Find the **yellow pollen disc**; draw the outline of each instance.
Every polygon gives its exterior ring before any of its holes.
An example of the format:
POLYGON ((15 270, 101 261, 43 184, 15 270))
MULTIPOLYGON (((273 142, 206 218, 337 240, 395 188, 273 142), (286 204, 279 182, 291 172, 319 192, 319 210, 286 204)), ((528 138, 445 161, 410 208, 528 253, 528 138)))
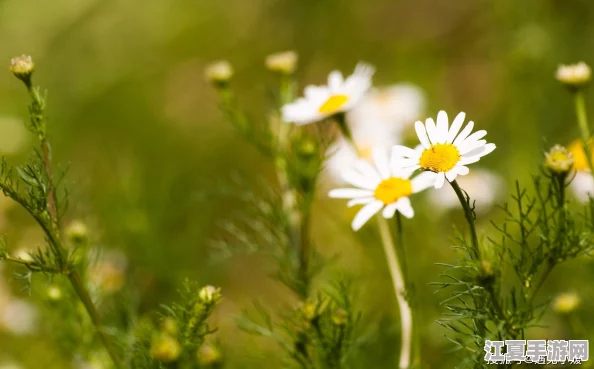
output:
POLYGON ((457 164, 460 159, 460 155, 458 150, 453 144, 435 144, 423 152, 419 160, 419 164, 421 168, 431 170, 435 172, 448 172, 457 164))
MULTIPOLYGON (((583 142, 580 140, 572 141, 568 147, 568 151, 573 154, 574 164, 574 169, 580 171, 589 171, 589 166, 585 152, 583 142)), ((594 148, 591 147, 594 143, 591 139, 589 143, 592 151, 592 157, 594 160, 594 148)))
POLYGON ((348 96, 344 95, 333 95, 326 100, 319 109, 319 112, 323 114, 332 114, 338 111, 348 100, 348 96))
POLYGON ((399 199, 403 197, 409 196, 412 192, 412 185, 410 180, 400 178, 392 177, 382 181, 376 188, 374 192, 374 196, 377 200, 382 201, 385 205, 390 204, 395 202, 399 199))

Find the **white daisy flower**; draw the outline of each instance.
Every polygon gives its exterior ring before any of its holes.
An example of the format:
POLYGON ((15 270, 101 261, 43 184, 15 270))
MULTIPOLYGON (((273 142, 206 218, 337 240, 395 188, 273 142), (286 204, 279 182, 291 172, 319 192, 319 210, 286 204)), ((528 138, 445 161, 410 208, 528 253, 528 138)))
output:
MULTIPOLYGON (((458 183, 469 195, 476 205, 475 212, 480 213, 489 210, 503 193, 504 187, 504 181, 500 176, 491 171, 484 169, 476 169, 467 175, 459 178, 458 183)), ((448 210, 460 207, 459 200, 455 192, 446 188, 442 188, 438 190, 430 191, 427 198, 436 210, 448 210)))
POLYGON ((356 66, 353 74, 344 79, 342 73, 338 71, 333 71, 328 75, 328 86, 316 86, 312 85, 308 86, 304 89, 304 97, 298 99, 282 107, 282 114, 284 122, 291 122, 297 124, 306 124, 318 121, 337 113, 345 112, 353 108, 365 94, 371 86, 371 79, 374 72, 374 68, 368 64, 360 63, 356 66))
POLYGON ((381 210, 384 218, 392 218, 396 210, 409 219, 414 216, 414 212, 408 197, 413 194, 432 186, 436 177, 435 173, 429 172, 423 172, 410 180, 413 170, 403 168, 399 165, 398 158, 394 151, 389 157, 388 151, 374 148, 372 154, 374 165, 365 160, 358 160, 353 168, 346 170, 343 174, 344 180, 357 188, 343 188, 331 190, 328 195, 333 198, 342 198, 351 199, 346 206, 364 205, 355 217, 352 223, 353 230, 357 231, 373 216, 381 210))
POLYGON ((459 113, 452 123, 451 127, 448 127, 448 117, 444 111, 439 111, 437 118, 437 125, 432 118, 427 118, 424 124, 418 120, 415 124, 415 129, 421 144, 415 150, 399 145, 394 146, 394 152, 403 157, 401 166, 413 169, 422 169, 437 173, 435 188, 442 188, 446 178, 451 182, 455 180, 458 175, 465 175, 470 172, 466 165, 477 162, 496 148, 495 144, 487 143, 483 138, 487 133, 484 129, 471 134, 475 122, 470 121, 465 128, 460 131, 465 118, 465 113, 459 113))

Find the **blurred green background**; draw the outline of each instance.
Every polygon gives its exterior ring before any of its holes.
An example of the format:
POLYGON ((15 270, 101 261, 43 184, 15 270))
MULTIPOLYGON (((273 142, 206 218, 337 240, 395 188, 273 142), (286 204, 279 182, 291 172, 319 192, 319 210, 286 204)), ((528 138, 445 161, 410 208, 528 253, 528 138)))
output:
MULTIPOLYGON (((158 309, 160 303, 176 298, 176 288, 185 277, 222 287, 225 298, 214 322, 221 327, 218 336, 230 368, 277 368, 279 363, 259 353, 276 351, 273 344, 238 331, 232 318, 257 298, 272 309, 287 306, 286 290, 268 276, 273 267, 267 259, 251 255, 213 261, 207 243, 217 235, 217 224, 242 206, 219 194, 218 187, 234 173, 240 173, 256 187, 262 179, 275 183, 271 164, 234 132, 217 108, 217 95, 203 78, 204 66, 216 59, 229 59, 237 72, 233 84, 244 108, 254 117, 264 119, 269 107, 265 88, 275 81, 262 63, 267 54, 292 48, 300 55, 298 76, 302 84, 323 83, 329 71, 336 68, 349 73, 359 59, 376 65, 375 84, 382 86, 407 80, 421 87, 427 95, 427 116, 434 116, 438 110, 465 111, 499 148, 480 163, 499 173, 510 187, 517 178, 525 184, 538 171, 542 150, 555 143, 566 144, 578 136, 571 97, 553 77, 558 63, 594 60, 594 3, 590 0, 419 0, 415 1, 325 0, 276 1, 272 0, 149 0, 0 0, 0 58, 7 66, 11 57, 24 53, 32 55, 37 65, 34 80, 48 90, 50 133, 56 162, 71 166, 67 183, 73 194, 68 218, 85 220, 94 238, 107 248, 122 250, 128 258, 127 283, 140 295, 140 312, 158 309)), ((381 331, 378 341, 362 350, 360 360, 372 368, 396 362, 398 342, 397 310, 380 244, 373 243, 373 230, 364 230, 355 236, 349 231, 342 201, 328 201, 321 190, 314 213, 313 237, 325 255, 338 253, 340 267, 354 274, 367 329, 381 331)), ((433 263, 452 261, 457 257, 448 246, 454 231, 452 220, 463 228, 462 215, 454 211, 436 219, 428 209, 419 208, 416 217, 406 224, 409 262, 422 316, 423 357, 427 367, 450 368, 457 360, 435 319, 439 318, 441 296, 428 283, 437 280, 441 269, 433 263)), ((24 161, 34 139, 17 123, 27 118, 27 97, 22 85, 6 70, 0 77, 0 150, 14 162, 24 161)), ((52 350, 52 342, 40 330, 29 335, 0 334, 0 362, 15 362, 25 368, 62 368, 66 361, 52 350)), ((556 269, 542 293, 544 297, 575 289, 583 300, 576 318, 586 339, 591 337, 594 320, 587 313, 594 305, 589 295, 594 291, 588 282, 594 275, 590 260, 580 260, 556 269)), ((42 239, 25 213, 2 200, 1 230, 11 250, 42 245, 42 239)), ((549 313, 538 336, 560 339, 570 334, 563 318, 549 313)), ((28 299, 8 270, 4 274, 13 295, 28 299)), ((496 209, 480 220, 481 233, 493 232, 486 217, 502 218, 496 209)), ((33 295, 43 293, 42 281, 33 287, 33 295)))

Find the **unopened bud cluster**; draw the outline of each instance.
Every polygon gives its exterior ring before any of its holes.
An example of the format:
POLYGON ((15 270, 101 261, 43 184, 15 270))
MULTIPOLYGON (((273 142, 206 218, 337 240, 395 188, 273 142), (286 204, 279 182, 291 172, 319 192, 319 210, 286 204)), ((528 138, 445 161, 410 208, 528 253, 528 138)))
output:
POLYGON ((231 64, 227 61, 218 61, 213 63, 208 66, 205 71, 205 75, 207 80, 212 83, 216 86, 224 86, 229 82, 232 77, 234 72, 231 64))
POLYGON ((9 69, 15 76, 27 84, 30 83, 30 77, 33 72, 35 68, 35 65, 31 57, 32 56, 23 55, 16 57, 12 58, 9 69))
POLYGON ((208 285, 204 287, 199 291, 199 298, 202 303, 206 304, 210 304, 217 303, 221 298, 221 289, 210 285, 208 285))
POLYGON ((286 51, 269 55, 266 59, 265 63, 267 68, 271 71, 280 73, 285 74, 290 74, 294 73, 297 65, 298 57, 297 53, 293 51, 286 51))

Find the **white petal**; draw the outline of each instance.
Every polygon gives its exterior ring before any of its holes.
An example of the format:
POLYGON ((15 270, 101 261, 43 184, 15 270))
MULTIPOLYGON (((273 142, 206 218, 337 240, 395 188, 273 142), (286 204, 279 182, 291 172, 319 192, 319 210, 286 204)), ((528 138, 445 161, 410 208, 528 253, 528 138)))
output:
POLYGON ((420 142, 424 147, 425 148, 430 148, 431 144, 428 139, 425 127, 423 123, 419 121, 415 122, 415 129, 420 142))
POLYGON ((367 204, 376 200, 375 199, 374 197, 364 197, 362 198, 358 198, 352 199, 347 202, 347 207, 351 207, 357 205, 363 204, 367 204))
POLYGON ((442 172, 437 173, 437 174, 434 186, 437 189, 441 188, 443 185, 445 181, 445 174, 442 172))
POLYGON ((438 139, 437 130, 434 120, 431 118, 427 118, 425 122, 425 126, 429 140, 432 144, 438 143, 437 142, 437 137, 438 139))
POLYGON ((317 102, 321 101, 325 101, 329 96, 330 95, 328 89, 324 86, 320 86, 310 85, 304 88, 304 95, 308 100, 317 102))
POLYGON ((405 197, 401 198, 401 200, 400 198, 396 204, 398 211, 404 216, 409 219, 413 217, 414 215, 414 211, 411 205, 409 198, 405 197))
POLYGON ((485 149, 483 153, 482 152, 482 156, 484 156, 490 153, 496 149, 496 145, 492 143, 490 143, 485 145, 485 149))
POLYGON ((373 195, 373 191, 365 190, 361 189, 345 188, 338 189, 334 189, 329 192, 328 196, 332 198, 353 198, 368 197, 373 195))
POLYGON ((362 175, 357 171, 350 169, 352 170, 347 170, 342 173, 343 180, 352 185, 361 188, 369 190, 373 190, 378 186, 379 182, 373 180, 373 178, 366 177, 362 175))
POLYGON ((465 166, 461 165, 457 165, 454 169, 455 169, 458 175, 462 175, 463 176, 468 174, 469 172, 469 168, 465 166))
POLYGON ((382 212, 382 214, 384 217, 385 218, 391 218, 393 217, 398 205, 397 206, 397 202, 393 203, 392 203, 385 206, 382 212))
POLYGON ((453 144, 457 146, 463 142, 468 136, 472 131, 474 127, 474 122, 470 121, 462 131, 453 142, 453 144))
POLYGON ((478 162, 481 159, 482 155, 475 155, 473 156, 463 156, 459 162, 458 161, 457 165, 466 165, 478 162))
POLYGON ((465 117, 465 113, 464 112, 460 112, 455 118, 449 130, 447 140, 446 142, 451 143, 452 143, 456 136, 458 134, 461 127, 464 122, 465 117))
POLYGON ((330 90, 330 92, 335 92, 341 88, 343 81, 343 76, 341 72, 336 70, 330 73, 328 77, 328 86, 330 90))
MULTIPOLYGON (((473 133, 464 140, 464 143, 468 141, 476 141, 484 137, 487 133, 487 131, 485 130, 480 130, 473 133)), ((459 142, 458 145, 463 145, 463 142, 459 142)))
POLYGON ((418 152, 408 147, 401 145, 394 145, 392 148, 392 160, 395 156, 399 156, 409 158, 417 158, 419 157, 418 152))
POLYGON ((468 140, 464 141, 462 145, 458 146, 458 150, 461 155, 464 155, 474 150, 482 147, 486 144, 486 140, 473 140, 471 141, 467 139, 468 140))
POLYGON ((448 137, 448 117, 446 112, 442 110, 438 113, 437 120, 437 128, 438 142, 441 143, 445 143, 448 137))
MULTIPOLYGON (((481 145, 474 148, 460 155, 464 158, 479 156, 479 157, 483 156, 483 152, 485 151, 485 144, 487 143, 482 143, 481 145)), ((482 140, 480 141, 484 141, 486 140, 482 140)))
POLYGON ((384 206, 383 202, 379 201, 374 201, 364 206, 356 215, 352 223, 352 229, 355 231, 359 230, 369 219, 373 216, 384 206))
POLYGON ((375 168, 370 163, 365 160, 357 160, 354 165, 357 170, 365 177, 374 182, 378 183, 382 180, 379 174, 375 168))
POLYGON ((413 193, 417 193, 435 185, 436 178, 438 174, 433 172, 425 171, 414 177, 411 182, 413 193))
POLYGON ((383 179, 386 179, 390 177, 390 167, 388 157, 387 150, 377 147, 373 149, 372 154, 373 160, 375 164, 378 171, 383 179))
POLYGON ((448 171, 445 176, 447 180, 450 182, 454 181, 456 179, 457 173, 456 169, 455 167, 448 171))

